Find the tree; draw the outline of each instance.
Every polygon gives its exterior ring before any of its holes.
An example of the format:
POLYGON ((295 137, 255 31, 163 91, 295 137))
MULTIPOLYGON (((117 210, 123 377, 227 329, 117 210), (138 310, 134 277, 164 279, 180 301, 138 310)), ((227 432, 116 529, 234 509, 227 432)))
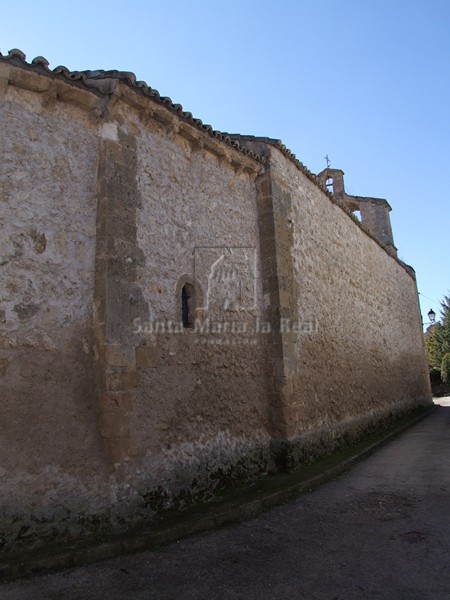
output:
POLYGON ((440 371, 441 364, 442 360, 442 355, 438 338, 438 323, 430 327, 425 334, 425 344, 427 356, 429 367, 433 370, 440 371))
POLYGON ((450 353, 446 353, 443 357, 441 365, 441 380, 445 383, 450 383, 450 353))
POLYGON ((431 369, 440 373, 442 382, 450 382, 450 296, 445 296, 441 304, 441 320, 430 327, 425 336, 425 341, 428 363, 431 369))

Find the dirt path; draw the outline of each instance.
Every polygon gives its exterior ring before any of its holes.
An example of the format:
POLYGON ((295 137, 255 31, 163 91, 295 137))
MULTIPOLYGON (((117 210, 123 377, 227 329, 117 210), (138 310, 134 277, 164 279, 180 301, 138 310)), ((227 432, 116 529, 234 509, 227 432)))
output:
POLYGON ((205 600, 209 599, 238 600, 345 600, 361 599, 400 600, 450 600, 450 397, 441 401, 437 411, 390 443, 340 478, 297 500, 244 523, 181 541, 160 549, 46 576, 0 585, 0 600, 120 600, 205 600))

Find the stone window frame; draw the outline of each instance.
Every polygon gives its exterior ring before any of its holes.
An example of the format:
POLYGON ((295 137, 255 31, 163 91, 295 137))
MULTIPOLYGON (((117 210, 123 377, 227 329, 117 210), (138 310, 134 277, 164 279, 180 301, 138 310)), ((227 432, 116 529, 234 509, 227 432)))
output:
POLYGON ((198 307, 203 307, 203 291, 200 284, 196 278, 188 274, 184 274, 179 277, 177 282, 175 294, 176 308, 176 322, 180 322, 183 323, 183 330, 186 331, 193 330, 196 318, 203 318, 198 307), (193 291, 192 300, 189 311, 190 317, 188 327, 184 323, 183 290, 187 285, 191 287, 193 291))

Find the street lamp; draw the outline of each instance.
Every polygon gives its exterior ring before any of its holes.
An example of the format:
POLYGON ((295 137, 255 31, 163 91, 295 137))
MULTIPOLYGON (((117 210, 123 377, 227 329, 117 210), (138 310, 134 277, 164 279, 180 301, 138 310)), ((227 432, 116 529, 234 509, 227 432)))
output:
POLYGON ((429 319, 430 324, 435 324, 436 314, 433 310, 433 309, 430 308, 430 309, 427 314, 427 315, 429 319))

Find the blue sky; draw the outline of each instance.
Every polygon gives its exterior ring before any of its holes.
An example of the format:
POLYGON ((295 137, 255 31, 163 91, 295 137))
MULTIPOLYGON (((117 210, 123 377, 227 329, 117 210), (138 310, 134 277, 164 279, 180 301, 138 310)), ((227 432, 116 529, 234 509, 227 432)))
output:
POLYGON ((424 319, 430 307, 439 310, 439 300, 450 291, 449 245, 450 197, 450 0, 248 0, 165 2, 153 0, 56 2, 42 0, 38 3, 26 1, 4 4, 0 14, 0 51, 4 54, 14 46, 26 52, 28 61, 38 55, 46 56, 52 68, 62 64, 73 70, 104 68, 132 71, 140 78, 218 130, 279 138, 315 173, 325 168, 324 154, 329 154, 333 167, 345 170, 348 193, 384 197, 391 203, 394 238, 401 258, 416 269, 424 319))

